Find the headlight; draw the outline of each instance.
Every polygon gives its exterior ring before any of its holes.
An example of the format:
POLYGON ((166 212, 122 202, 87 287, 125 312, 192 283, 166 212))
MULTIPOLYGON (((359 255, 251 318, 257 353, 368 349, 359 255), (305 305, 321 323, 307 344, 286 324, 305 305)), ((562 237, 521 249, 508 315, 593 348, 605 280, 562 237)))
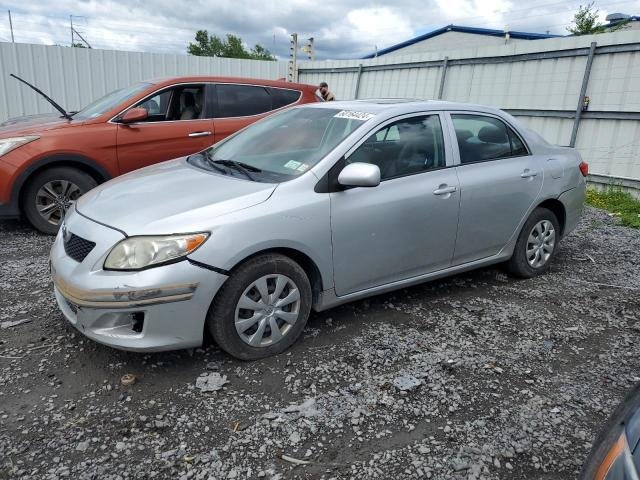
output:
POLYGON ((186 234, 163 236, 140 236, 130 237, 116 244, 109 253, 104 264, 105 270, 138 270, 171 262, 181 258, 195 251, 208 237, 209 233, 186 234))
POLYGON ((14 137, 10 138, 0 139, 0 157, 7 153, 23 145, 40 138, 39 136, 25 136, 21 137, 14 137))

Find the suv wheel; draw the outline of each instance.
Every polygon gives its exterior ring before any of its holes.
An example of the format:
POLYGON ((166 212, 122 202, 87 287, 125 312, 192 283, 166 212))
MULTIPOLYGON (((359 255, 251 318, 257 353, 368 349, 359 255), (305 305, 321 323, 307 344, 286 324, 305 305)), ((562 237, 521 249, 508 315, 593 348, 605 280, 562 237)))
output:
POLYGON ((280 353, 292 345, 302 333, 310 313, 312 298, 310 282, 304 270, 295 262, 286 256, 278 254, 267 254, 253 258, 236 269, 217 294, 207 319, 208 328, 216 343, 228 353, 242 360, 254 360, 280 353))
POLYGON ((509 272, 516 276, 523 278, 530 278, 548 271, 557 250, 560 237, 560 230, 558 220, 554 213, 545 208, 539 207, 532 212, 522 229, 519 236, 512 256, 506 265, 509 272))
POLYGON ((96 181, 87 173, 71 167, 54 167, 37 174, 28 184, 24 192, 22 199, 23 212, 31 224, 40 231, 47 234, 56 234, 65 212, 79 197, 96 186, 96 181))

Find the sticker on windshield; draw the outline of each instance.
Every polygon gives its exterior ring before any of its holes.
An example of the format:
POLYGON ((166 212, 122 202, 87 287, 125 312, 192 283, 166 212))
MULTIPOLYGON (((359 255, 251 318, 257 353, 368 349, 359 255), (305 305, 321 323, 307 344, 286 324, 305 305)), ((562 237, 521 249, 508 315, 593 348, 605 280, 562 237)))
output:
POLYGON ((303 163, 293 160, 289 160, 283 167, 295 170, 303 163))
POLYGON ((341 118, 357 120, 364 121, 368 120, 374 117, 376 115, 372 113, 353 111, 347 110, 343 110, 336 114, 333 118, 341 118))
POLYGON ((309 167, 309 165, 302 163, 296 170, 300 172, 302 172, 306 171, 309 167))

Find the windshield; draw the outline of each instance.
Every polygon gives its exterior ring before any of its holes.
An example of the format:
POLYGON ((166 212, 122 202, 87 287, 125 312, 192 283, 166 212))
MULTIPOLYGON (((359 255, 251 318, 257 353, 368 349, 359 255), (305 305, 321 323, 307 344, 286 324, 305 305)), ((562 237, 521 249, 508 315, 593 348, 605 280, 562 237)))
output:
POLYGON ((151 83, 137 83, 110 93, 93 102, 78 112, 73 115, 73 119, 88 119, 95 118, 101 115, 115 107, 119 104, 132 97, 151 86, 151 83))
POLYGON ((250 126, 236 135, 200 153, 189 157, 190 163, 204 169, 213 170, 230 175, 241 176, 255 181, 276 182, 286 181, 302 174, 318 162, 337 145, 373 115, 368 113, 347 111, 331 108, 307 108, 303 107, 288 110, 271 116, 250 126))

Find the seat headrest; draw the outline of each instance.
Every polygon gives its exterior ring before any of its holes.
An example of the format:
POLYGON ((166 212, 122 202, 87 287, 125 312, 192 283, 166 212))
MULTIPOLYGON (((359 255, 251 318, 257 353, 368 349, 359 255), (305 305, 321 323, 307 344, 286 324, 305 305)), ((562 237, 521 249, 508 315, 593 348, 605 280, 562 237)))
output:
POLYGON ((505 130, 499 128, 494 126, 486 126, 481 128, 478 134, 478 139, 487 143, 502 144, 510 142, 505 130))
POLYGON ((196 102, 195 103, 195 98, 192 92, 183 92, 184 105, 188 107, 189 106, 195 106, 196 102))
POLYGON ((458 140, 461 141, 465 141, 472 137, 473 137, 473 133, 469 130, 456 129, 455 132, 458 140))

